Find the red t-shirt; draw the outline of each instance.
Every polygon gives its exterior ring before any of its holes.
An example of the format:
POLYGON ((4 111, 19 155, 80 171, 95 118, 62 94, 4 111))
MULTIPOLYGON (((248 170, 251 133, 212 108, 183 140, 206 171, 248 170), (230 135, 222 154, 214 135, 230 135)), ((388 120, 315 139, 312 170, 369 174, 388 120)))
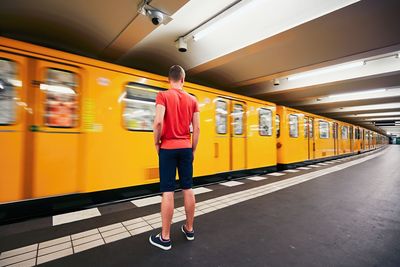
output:
POLYGON ((194 97, 182 90, 176 89, 172 89, 157 93, 156 104, 163 105, 165 108, 165 113, 161 138, 161 148, 168 149, 191 148, 192 146, 191 142, 190 127, 194 113, 199 111, 198 105, 196 100, 194 97))

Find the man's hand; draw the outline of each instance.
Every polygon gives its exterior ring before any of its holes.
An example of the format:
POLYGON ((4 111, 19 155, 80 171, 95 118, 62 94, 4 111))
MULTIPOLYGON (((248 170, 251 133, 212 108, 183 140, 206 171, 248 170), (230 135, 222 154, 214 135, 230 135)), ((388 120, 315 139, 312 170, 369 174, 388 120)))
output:
POLYGON ((159 144, 155 144, 155 149, 156 147, 157 154, 159 154, 160 145, 159 144))

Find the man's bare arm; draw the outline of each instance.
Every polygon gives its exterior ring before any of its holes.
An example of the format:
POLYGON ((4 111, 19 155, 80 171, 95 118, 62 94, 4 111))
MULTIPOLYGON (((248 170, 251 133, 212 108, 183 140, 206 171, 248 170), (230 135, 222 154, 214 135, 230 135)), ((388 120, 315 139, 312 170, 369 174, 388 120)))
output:
POLYGON ((193 115, 192 123, 193 127, 193 131, 192 144, 193 154, 196 150, 199 139, 200 131, 200 114, 199 112, 195 112, 193 115))
POLYGON ((165 107, 162 105, 158 105, 160 104, 156 105, 156 113, 153 126, 154 136, 154 143, 158 153, 159 149, 159 145, 162 131, 163 122, 165 113, 165 107))

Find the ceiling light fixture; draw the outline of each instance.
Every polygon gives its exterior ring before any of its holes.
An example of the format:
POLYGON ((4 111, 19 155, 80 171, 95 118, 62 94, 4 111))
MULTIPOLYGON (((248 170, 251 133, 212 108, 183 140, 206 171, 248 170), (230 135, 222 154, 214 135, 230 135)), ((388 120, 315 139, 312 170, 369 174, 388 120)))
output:
POLYGON ((331 73, 333 72, 345 70, 357 67, 360 67, 364 65, 364 61, 355 61, 357 62, 352 62, 343 64, 335 65, 328 67, 318 69, 304 72, 298 74, 294 74, 287 77, 288 81, 292 81, 310 77, 317 76, 323 74, 331 73))
POLYGON ((344 97, 345 98, 350 96, 354 96, 361 95, 370 94, 379 93, 387 91, 387 89, 374 89, 376 90, 359 91, 361 92, 345 93, 341 94, 329 95, 328 98, 340 98, 344 97))
POLYGON ((229 22, 237 16, 255 6, 261 0, 240 0, 235 2, 231 5, 209 20, 190 33, 188 34, 192 36, 194 41, 197 41, 214 31, 221 26, 229 22))

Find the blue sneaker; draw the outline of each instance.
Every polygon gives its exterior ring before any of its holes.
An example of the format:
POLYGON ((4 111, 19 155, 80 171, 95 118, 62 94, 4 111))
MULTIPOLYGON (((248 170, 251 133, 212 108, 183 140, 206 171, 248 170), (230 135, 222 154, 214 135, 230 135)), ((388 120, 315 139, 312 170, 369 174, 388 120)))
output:
POLYGON ((153 245, 164 250, 170 250, 172 246, 171 244, 171 240, 163 240, 161 236, 161 233, 160 233, 156 235, 151 235, 149 238, 149 242, 153 245))
POLYGON ((184 234, 187 240, 191 241, 194 240, 194 230, 192 231, 187 231, 184 224, 181 226, 181 230, 184 234))

